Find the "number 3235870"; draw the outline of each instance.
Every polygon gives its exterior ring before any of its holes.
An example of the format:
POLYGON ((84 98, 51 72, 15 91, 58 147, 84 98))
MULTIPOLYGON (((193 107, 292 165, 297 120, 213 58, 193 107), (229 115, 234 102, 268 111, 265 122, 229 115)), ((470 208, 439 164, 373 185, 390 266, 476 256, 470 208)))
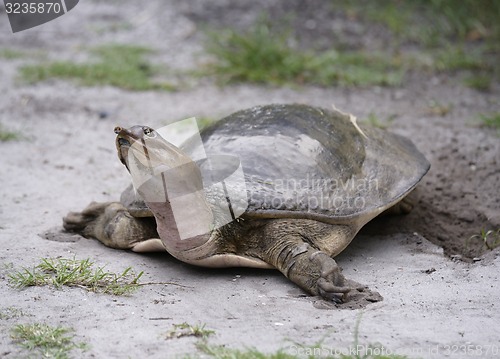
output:
POLYGON ((60 3, 53 3, 49 2, 45 3, 18 3, 6 2, 5 4, 6 14, 39 14, 60 13, 62 10, 60 3))

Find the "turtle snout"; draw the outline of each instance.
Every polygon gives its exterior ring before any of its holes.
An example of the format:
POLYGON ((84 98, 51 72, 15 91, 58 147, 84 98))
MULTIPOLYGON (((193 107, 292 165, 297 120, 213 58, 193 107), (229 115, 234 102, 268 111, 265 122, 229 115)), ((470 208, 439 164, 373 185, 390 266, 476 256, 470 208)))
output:
POLYGON ((132 138, 130 136, 130 132, 126 129, 119 126, 114 127, 114 132, 117 136, 116 139, 116 146, 120 162, 128 168, 128 165, 126 159, 128 155, 128 151, 131 146, 131 142, 132 138))
POLYGON ((132 146, 131 145, 131 141, 133 137, 133 133, 132 133, 128 130, 117 125, 114 129, 114 133, 117 135, 116 140, 117 147, 118 149, 123 146, 128 147, 132 146))
POLYGON ((119 137, 117 140, 119 146, 125 146, 129 147, 131 146, 130 142, 126 139, 122 137, 119 137))

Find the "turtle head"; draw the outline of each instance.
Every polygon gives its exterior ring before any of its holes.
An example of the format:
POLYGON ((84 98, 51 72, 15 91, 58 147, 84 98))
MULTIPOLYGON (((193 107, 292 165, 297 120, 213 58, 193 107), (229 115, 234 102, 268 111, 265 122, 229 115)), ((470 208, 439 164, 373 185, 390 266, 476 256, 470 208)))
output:
POLYGON ((181 150, 166 140, 155 130, 146 126, 134 126, 128 129, 124 129, 120 127, 115 127, 117 152, 120 161, 125 165, 131 176, 134 187, 141 195, 146 202, 155 201, 159 198, 165 198, 167 193, 162 194, 166 189, 169 197, 185 195, 203 189, 203 183, 199 167, 192 159, 181 150))
POLYGON ((202 180, 200 171, 196 163, 187 155, 177 147, 166 140, 155 130, 146 126, 134 126, 128 129, 115 127, 116 139, 116 145, 119 159, 125 165, 131 176, 134 187, 140 194, 146 202, 155 201, 159 198, 166 198, 166 193, 162 194, 166 188, 169 196, 186 194, 202 188, 202 180))
POLYGON ((127 129, 120 127, 115 127, 114 131, 117 135, 116 140, 116 146, 119 159, 127 168, 131 172, 134 168, 138 168, 142 171, 152 173, 161 168, 168 169, 177 167, 192 161, 190 157, 186 155, 178 148, 166 140, 155 130, 147 126, 136 125, 127 129))
POLYGON ((210 231, 213 220, 212 212, 208 206, 203 189, 203 181, 199 167, 191 158, 178 148, 163 138, 158 132, 147 126, 134 126, 128 129, 115 127, 117 149, 119 159, 127 168, 132 178, 133 185, 135 189, 157 219, 158 231, 166 246, 172 254, 196 247, 206 240, 181 241, 181 240, 203 236, 210 231))
POLYGON ((138 142, 141 143, 144 136, 150 131, 149 127, 141 126, 134 126, 128 129, 118 126, 114 128, 115 135, 117 135, 115 143, 116 145, 118 156, 121 162, 129 169, 128 162, 128 158, 130 148, 131 150, 132 145, 138 142))

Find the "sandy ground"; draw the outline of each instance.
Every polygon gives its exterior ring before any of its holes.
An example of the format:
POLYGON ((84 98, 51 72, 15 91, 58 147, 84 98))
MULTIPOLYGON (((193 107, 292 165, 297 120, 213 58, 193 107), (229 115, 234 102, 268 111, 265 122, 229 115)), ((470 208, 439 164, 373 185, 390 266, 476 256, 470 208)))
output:
MULTIPOLYGON (((406 85, 397 89, 267 88, 243 85, 217 88, 207 80, 176 93, 158 92, 133 93, 113 88, 81 88, 70 82, 50 81, 30 86, 16 82, 16 67, 30 59, 3 61, 0 70, 0 123, 10 130, 22 133, 22 140, 0 143, 0 244, 0 310, 17 309, 23 314, 1 316, 0 328, 0 357, 15 358, 23 352, 11 342, 9 332, 14 324, 40 322, 74 328, 77 340, 91 345, 82 357, 108 358, 171 357, 187 353, 198 355, 195 338, 164 339, 174 323, 203 323, 215 332, 208 342, 234 348, 254 347, 266 352, 285 347, 291 355, 297 348, 293 343, 312 345, 323 339, 323 348, 347 351, 355 342, 354 325, 361 315, 359 343, 363 345, 379 343, 387 351, 415 357, 493 357, 499 350, 500 309, 498 303, 500 258, 497 251, 482 253, 478 244, 464 245, 464 240, 482 229, 499 228, 500 143, 494 132, 475 127, 476 114, 499 111, 499 87, 487 94, 468 89, 445 77, 420 78, 412 75, 406 85), (57 236, 58 241, 45 239, 44 233, 59 231, 65 213, 82 209, 91 201, 115 201, 129 182, 128 174, 115 156, 113 127, 140 123, 154 127, 192 116, 219 118, 240 109, 260 104, 297 102, 326 107, 335 105, 365 119, 371 111, 381 118, 396 116, 390 130, 411 137, 433 165, 420 187, 418 208, 406 217, 379 220, 368 227, 337 260, 347 276, 382 294, 383 300, 360 309, 340 309, 317 298, 307 296, 276 271, 242 269, 206 270, 180 263, 167 254, 142 255, 110 249, 95 241, 68 234, 57 236), (37 264, 42 257, 89 258, 115 272, 130 266, 144 273, 143 281, 176 283, 186 286, 164 285, 143 286, 130 297, 116 297, 80 290, 39 287, 17 290, 8 286, 7 273, 37 264), (428 109, 431 102, 449 105, 452 110, 440 117, 428 109)), ((199 17, 206 9, 201 2, 174 6, 151 0, 145 5, 125 0, 118 5, 85 0, 69 14, 42 27, 11 35, 5 14, 0 15, 0 47, 46 50, 52 59, 77 59, 79 47, 118 42, 147 45, 160 50, 158 59, 175 68, 194 67, 201 51, 199 17), (117 30, 112 26, 125 21, 131 25, 117 30)), ((228 14, 248 14, 246 6, 234 6, 228 14)), ((220 8, 229 2, 213 1, 220 8)))

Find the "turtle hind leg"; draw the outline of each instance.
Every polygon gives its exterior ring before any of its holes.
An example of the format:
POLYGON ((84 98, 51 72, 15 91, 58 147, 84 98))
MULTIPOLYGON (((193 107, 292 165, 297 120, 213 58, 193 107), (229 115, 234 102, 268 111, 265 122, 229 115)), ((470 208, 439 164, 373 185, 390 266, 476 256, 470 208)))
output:
POLYGON ((63 226, 65 230, 78 233, 87 238, 93 238, 97 239, 105 245, 109 247, 120 249, 130 249, 140 252, 144 252, 164 250, 156 230, 156 224, 153 218, 134 218, 121 203, 115 202, 98 203, 93 202, 81 212, 70 212, 67 216, 63 218, 63 226))
POLYGON ((381 215, 384 216, 391 216, 404 215, 410 213, 413 209, 417 201, 414 194, 413 195, 414 191, 413 191, 391 207, 384 211, 381 215))

